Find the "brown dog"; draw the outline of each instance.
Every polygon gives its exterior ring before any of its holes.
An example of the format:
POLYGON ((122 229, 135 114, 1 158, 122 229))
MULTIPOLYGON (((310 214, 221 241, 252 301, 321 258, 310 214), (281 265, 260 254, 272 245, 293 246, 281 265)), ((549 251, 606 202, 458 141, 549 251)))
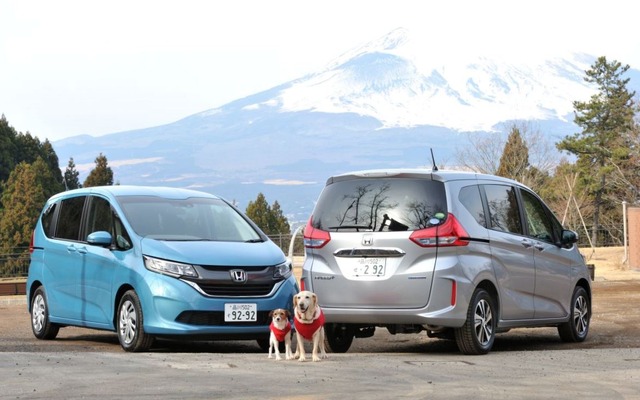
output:
POLYGON ((291 326, 289 319, 290 314, 288 310, 282 309, 275 309, 270 312, 270 316, 272 320, 270 327, 269 349, 268 358, 272 358, 272 353, 275 349, 275 360, 281 360, 279 348, 279 342, 285 342, 285 356, 286 360, 291 360, 293 357, 291 347, 291 326))
POLYGON ((309 291, 302 291, 293 296, 294 312, 294 324, 296 329, 297 341, 297 349, 294 357, 302 361, 306 361, 306 354, 304 348, 304 340, 308 341, 312 343, 312 360, 317 361, 327 357, 324 344, 325 336, 324 325, 325 317, 318 303, 317 295, 309 291))

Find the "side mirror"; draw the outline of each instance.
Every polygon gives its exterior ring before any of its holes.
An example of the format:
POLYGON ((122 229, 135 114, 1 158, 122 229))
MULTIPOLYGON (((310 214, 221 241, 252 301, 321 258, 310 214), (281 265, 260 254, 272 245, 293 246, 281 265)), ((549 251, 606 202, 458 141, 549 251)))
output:
POLYGON ((562 233, 561 241, 560 245, 564 247, 568 247, 578 241, 578 235, 576 232, 569 230, 563 230, 562 233))
POLYGON ((96 245, 104 247, 109 247, 112 242, 112 238, 111 234, 105 231, 97 231, 92 233, 87 236, 87 242, 92 245, 96 245))

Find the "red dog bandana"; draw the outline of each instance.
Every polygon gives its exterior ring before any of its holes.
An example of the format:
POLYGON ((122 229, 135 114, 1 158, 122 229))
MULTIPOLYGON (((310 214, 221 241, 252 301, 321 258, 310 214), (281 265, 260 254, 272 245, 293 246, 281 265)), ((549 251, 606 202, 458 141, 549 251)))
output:
POLYGON ((285 336, 291 331, 291 325, 289 321, 287 321, 285 328, 281 330, 276 327, 273 322, 271 323, 270 328, 271 332, 273 332, 278 342, 282 342, 285 340, 285 336))
POLYGON ((299 321, 296 314, 294 320, 294 324, 297 332, 301 334, 304 339, 311 341, 314 333, 322 326, 324 325, 325 319, 324 313, 320 310, 319 316, 315 319, 314 319, 312 323, 306 324, 299 321))

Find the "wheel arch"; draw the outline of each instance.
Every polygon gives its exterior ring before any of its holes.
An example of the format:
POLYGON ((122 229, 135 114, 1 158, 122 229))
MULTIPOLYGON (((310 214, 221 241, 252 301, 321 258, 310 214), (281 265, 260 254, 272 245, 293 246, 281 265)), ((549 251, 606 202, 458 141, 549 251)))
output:
POLYGON ((113 309, 112 322, 114 330, 117 329, 117 323, 118 309, 121 299, 127 291, 131 290, 135 291, 134 287, 129 284, 125 284, 120 286, 114 297, 113 309))
POLYGON ((27 299, 27 303, 28 311, 31 312, 32 306, 32 302, 35 291, 39 288, 43 286, 43 284, 38 280, 34 280, 31 284, 29 288, 28 298, 27 299))
POLYGON ((584 278, 582 278, 577 282, 575 287, 573 288, 581 287, 585 290, 588 296, 589 304, 588 303, 589 313, 591 316, 592 312, 592 295, 591 286, 588 281, 584 278))
POLYGON ((500 319, 500 300, 499 293, 497 288, 493 282, 486 279, 480 282, 479 282, 475 289, 481 288, 488 292, 494 301, 494 306, 497 313, 497 321, 501 320, 500 319))

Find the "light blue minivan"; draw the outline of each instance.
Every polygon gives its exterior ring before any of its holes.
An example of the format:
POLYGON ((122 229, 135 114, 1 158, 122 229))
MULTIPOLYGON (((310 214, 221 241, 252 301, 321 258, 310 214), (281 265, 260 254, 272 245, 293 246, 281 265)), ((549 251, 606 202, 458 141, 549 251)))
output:
POLYGON ((209 194, 186 189, 128 186, 106 186, 72 190, 55 195, 46 202, 33 234, 27 289, 27 297, 33 333, 38 339, 54 339, 62 326, 78 326, 117 332, 120 344, 125 351, 144 351, 151 347, 155 338, 224 339, 257 340, 261 347, 268 348, 269 312, 276 308, 292 309, 292 298, 299 291, 290 260, 249 218, 222 198, 209 194))

